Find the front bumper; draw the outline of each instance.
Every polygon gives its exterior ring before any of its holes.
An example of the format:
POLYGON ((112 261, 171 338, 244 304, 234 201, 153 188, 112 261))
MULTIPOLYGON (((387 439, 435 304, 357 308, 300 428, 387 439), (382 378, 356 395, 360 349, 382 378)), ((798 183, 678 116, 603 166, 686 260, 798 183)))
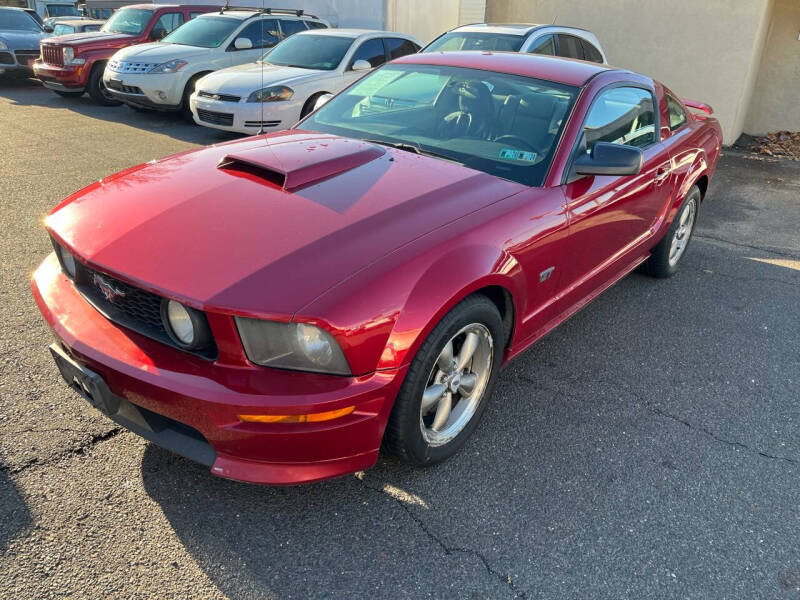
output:
POLYGON ((10 50, 0 50, 0 73, 10 72, 19 73, 32 74, 35 57, 28 54, 18 54, 14 51, 10 50))
POLYGON ((117 73, 106 68, 103 75, 103 80, 107 90, 117 99, 127 104, 142 108, 163 111, 177 111, 181 109, 185 82, 180 73, 158 74, 141 74, 117 73))
POLYGON ((56 66, 47 64, 37 60, 33 65, 33 71, 35 76, 41 80, 44 86, 57 91, 75 92, 84 91, 86 84, 86 72, 85 65, 56 66))
POLYGON ((237 102, 226 102, 198 96, 196 92, 190 96, 190 107, 195 122, 200 125, 225 131, 242 133, 252 135, 258 133, 263 125, 265 132, 281 131, 289 128, 299 120, 302 104, 291 101, 264 103, 264 104, 241 101, 237 102))
MULTIPOLYGON (((243 481, 270 484, 296 484, 329 478, 368 468, 376 462, 385 426, 406 368, 347 378, 309 374, 250 366, 229 365, 200 358, 162 344, 111 323, 86 302, 63 273, 53 253, 36 270, 31 286, 38 306, 59 340, 58 347, 76 363, 99 375, 113 397, 119 398, 128 415, 137 413, 173 438, 177 431, 197 440, 215 475, 243 481), (319 423, 242 423, 237 414, 301 414, 331 410, 356 405, 356 410, 350 415, 319 423)), ((114 420, 146 438, 203 463, 202 459, 125 422, 113 411, 105 411, 114 420)))

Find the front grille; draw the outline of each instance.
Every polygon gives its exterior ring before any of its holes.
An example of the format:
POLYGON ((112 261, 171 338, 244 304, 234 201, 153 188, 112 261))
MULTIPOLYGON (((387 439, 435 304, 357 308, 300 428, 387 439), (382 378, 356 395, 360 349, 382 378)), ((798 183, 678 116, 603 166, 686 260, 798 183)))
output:
POLYGON ((14 59, 12 55, 8 52, 0 52, 0 64, 14 64, 14 59))
POLYGON ((276 121, 245 121, 244 124, 245 127, 274 127, 280 124, 282 122, 278 120, 276 121))
POLYGON ((111 79, 106 83, 106 87, 111 89, 125 93, 143 95, 142 91, 139 87, 135 86, 130 86, 126 85, 119 81, 111 79))
POLYGON ((234 115, 230 113, 223 113, 199 109, 198 110, 198 116, 201 121, 226 126, 233 126, 233 119, 234 115))
POLYGON ((198 91, 198 96, 226 102, 232 102, 237 103, 241 101, 241 97, 240 96, 202 91, 198 91))
POLYGON ((56 66, 63 66, 63 53, 61 47, 42 44, 41 49, 42 58, 44 63, 56 66))
POLYGON ((138 73, 147 73, 151 69, 157 65, 157 63, 151 63, 128 61, 122 61, 113 59, 108 61, 107 66, 108 70, 121 73, 129 73, 133 74, 138 73))
MULTIPOLYGON (((164 299, 160 296, 121 281, 109 275, 91 269, 81 264, 76 287, 85 299, 109 320, 143 335, 182 350, 172 339, 167 332, 161 317, 161 304, 164 299)), ((212 359, 217 357, 217 350, 212 340, 210 347, 192 352, 206 358, 212 359)))

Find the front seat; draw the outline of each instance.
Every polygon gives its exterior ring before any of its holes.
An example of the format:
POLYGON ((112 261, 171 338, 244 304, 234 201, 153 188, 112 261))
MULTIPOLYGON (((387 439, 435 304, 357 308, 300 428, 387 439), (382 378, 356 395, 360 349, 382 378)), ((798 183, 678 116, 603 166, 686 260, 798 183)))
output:
POLYGON ((488 87, 481 81, 460 81, 449 84, 457 99, 457 109, 444 117, 437 131, 439 139, 447 139, 465 137, 479 139, 488 139, 493 119, 493 106, 491 93, 488 87))

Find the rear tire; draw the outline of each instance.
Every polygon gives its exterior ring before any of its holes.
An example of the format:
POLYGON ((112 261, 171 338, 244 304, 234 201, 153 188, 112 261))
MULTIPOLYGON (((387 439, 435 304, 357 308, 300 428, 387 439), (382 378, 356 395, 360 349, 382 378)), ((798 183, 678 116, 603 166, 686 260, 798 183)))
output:
POLYGON ((419 466, 431 465, 447 459, 460 449, 477 426, 494 389, 502 360, 504 337, 502 320, 496 305, 485 296, 477 294, 467 298, 457 305, 439 322, 420 347, 412 361, 396 399, 385 431, 383 446, 386 451, 419 466))
POLYGON ((60 96, 66 98, 76 98, 81 97, 84 93, 83 91, 77 92, 78 91, 72 92, 56 90, 51 90, 60 96))
POLYGON ((665 278, 670 277, 676 273, 678 269, 679 262, 685 254, 694 231, 702 195, 697 186, 693 186, 690 190, 677 212, 673 221, 662 239, 653 249, 650 256, 643 266, 643 272, 657 278, 665 278))
POLYGON ((122 104, 120 101, 113 97, 104 84, 103 79, 103 74, 105 67, 105 62, 101 63, 96 63, 93 67, 88 79, 86 91, 93 101, 102 106, 117 106, 122 104))

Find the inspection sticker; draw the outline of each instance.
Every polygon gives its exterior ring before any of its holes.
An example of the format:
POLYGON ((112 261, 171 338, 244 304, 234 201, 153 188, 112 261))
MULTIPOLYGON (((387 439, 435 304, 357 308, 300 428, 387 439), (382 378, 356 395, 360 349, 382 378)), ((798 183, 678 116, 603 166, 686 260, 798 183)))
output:
POLYGON ((499 151, 499 158, 507 160, 513 160, 531 162, 535 161, 537 153, 533 152, 504 148, 499 151))

